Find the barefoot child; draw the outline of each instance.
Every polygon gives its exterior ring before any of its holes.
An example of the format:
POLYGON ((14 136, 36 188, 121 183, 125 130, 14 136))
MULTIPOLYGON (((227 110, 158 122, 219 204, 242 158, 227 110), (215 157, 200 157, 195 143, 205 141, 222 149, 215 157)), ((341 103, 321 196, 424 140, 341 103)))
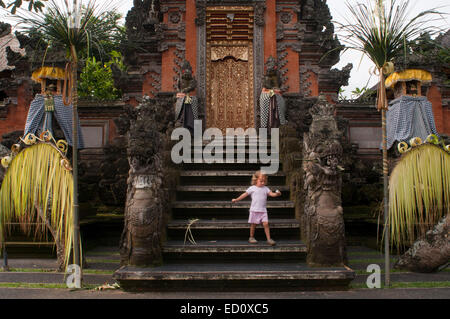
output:
POLYGON ((233 204, 234 203, 243 199, 250 195, 252 199, 250 210, 249 218, 250 228, 250 234, 249 243, 255 244, 257 242, 254 236, 256 225, 262 222, 266 236, 268 244, 272 246, 276 244, 274 240, 271 239, 266 206, 267 196, 274 197, 281 196, 281 192, 278 190, 274 193, 267 187, 265 185, 267 182, 267 176, 260 171, 258 171, 253 174, 252 181, 252 186, 248 188, 245 192, 235 199, 232 199, 233 204))

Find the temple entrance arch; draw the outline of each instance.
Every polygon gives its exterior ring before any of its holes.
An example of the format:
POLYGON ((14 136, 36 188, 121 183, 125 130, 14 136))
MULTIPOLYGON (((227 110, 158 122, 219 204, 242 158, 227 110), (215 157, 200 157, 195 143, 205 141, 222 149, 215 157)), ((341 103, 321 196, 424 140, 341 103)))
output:
POLYGON ((206 15, 206 127, 217 127, 225 133, 226 128, 246 128, 255 127, 254 90, 254 75, 253 42, 254 8, 239 6, 234 7, 226 6, 207 7, 206 15))

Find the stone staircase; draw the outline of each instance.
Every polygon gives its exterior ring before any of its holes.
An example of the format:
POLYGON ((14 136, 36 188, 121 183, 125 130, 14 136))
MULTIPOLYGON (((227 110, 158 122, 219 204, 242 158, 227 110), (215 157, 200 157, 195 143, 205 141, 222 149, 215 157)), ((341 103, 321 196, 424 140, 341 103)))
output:
MULTIPOLYGON (((175 201, 172 205, 172 218, 167 227, 167 240, 163 246, 163 265, 155 267, 143 268, 127 266, 118 270, 114 276, 124 289, 133 290, 145 289, 150 290, 236 290, 240 291, 255 290, 303 290, 328 289, 337 290, 346 289, 355 275, 352 270, 344 268, 309 268, 306 263, 307 246, 300 240, 300 223, 295 219, 294 204, 290 199, 289 189, 286 185, 286 178, 281 169, 277 174, 269 175, 268 187, 273 191, 280 189, 282 196, 268 199, 269 224, 272 238, 278 243, 274 246, 267 245, 262 225, 257 227, 255 237, 259 242, 255 244, 248 244, 249 230, 248 217, 251 198, 232 204, 231 199, 240 196, 250 185, 252 174, 262 166, 269 165, 249 162, 252 143, 258 143, 257 139, 250 139, 245 142, 246 163, 193 163, 183 164, 175 201)), ((192 154, 201 150, 193 147, 192 154)))

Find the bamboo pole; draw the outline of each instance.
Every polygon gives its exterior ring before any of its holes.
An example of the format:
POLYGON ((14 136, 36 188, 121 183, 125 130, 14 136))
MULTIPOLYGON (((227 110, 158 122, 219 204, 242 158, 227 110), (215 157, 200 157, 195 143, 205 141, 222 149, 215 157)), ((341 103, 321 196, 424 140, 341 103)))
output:
POLYGON ((386 110, 382 108, 382 124, 383 146, 383 182, 384 220, 385 244, 385 287, 390 287, 390 253, 389 242, 390 238, 389 211, 389 194, 388 165, 387 144, 386 121, 386 110))
MULTIPOLYGON (((73 113, 72 130, 73 158, 72 156, 73 176, 73 251, 75 264, 80 267, 80 281, 74 281, 81 283, 82 274, 80 256, 80 237, 79 214, 78 191, 78 118, 77 105, 78 101, 77 84, 77 65, 78 63, 77 54, 75 49, 72 45, 71 49, 72 61, 71 73, 72 79, 72 105, 73 113)), ((80 289, 81 287, 75 287, 80 289)))
POLYGON ((384 236, 385 243, 384 247, 385 263, 385 287, 390 287, 390 247, 389 243, 390 239, 389 214, 389 183, 388 176, 389 172, 387 148, 387 140, 386 117, 386 112, 388 107, 385 84, 385 79, 382 66, 379 70, 380 82, 378 96, 377 107, 380 112, 381 109, 382 117, 382 140, 383 174, 383 196, 384 210, 383 208, 384 216, 384 236))

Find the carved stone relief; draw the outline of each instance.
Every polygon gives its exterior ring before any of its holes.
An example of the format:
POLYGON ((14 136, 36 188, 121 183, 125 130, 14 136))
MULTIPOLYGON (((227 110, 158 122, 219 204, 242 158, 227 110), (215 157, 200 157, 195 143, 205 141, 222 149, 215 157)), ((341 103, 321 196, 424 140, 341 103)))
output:
MULTIPOLYGON (((255 6, 255 16, 254 37, 253 41, 254 53, 254 77, 255 81, 254 86, 254 101, 259 101, 259 96, 261 92, 262 88, 262 80, 264 72, 264 27, 265 23, 264 19, 264 15, 266 7, 264 2, 258 2, 255 6)), ((259 103, 255 103, 254 122, 256 126, 260 126, 260 108, 258 104, 259 103)))
POLYGON ((278 51, 277 49, 278 57, 278 66, 280 78, 280 89, 282 92, 286 92, 289 88, 289 87, 286 83, 288 79, 288 78, 287 74, 289 70, 285 67, 288 61, 287 58, 287 51, 278 51))
POLYGON ((206 0, 196 0, 196 12, 197 16, 195 20, 196 25, 200 27, 200 26, 204 26, 206 21, 206 0))
POLYGON ((169 15, 169 21, 174 24, 178 24, 179 23, 181 19, 181 15, 180 12, 170 12, 169 15))
POLYGON ((174 58, 174 63, 175 65, 173 69, 175 73, 174 77, 173 78, 173 87, 174 91, 178 91, 178 87, 177 83, 178 83, 181 76, 181 71, 183 63, 185 60, 185 46, 182 44, 177 43, 175 47, 176 48, 174 52, 175 57, 174 58))
POLYGON ((301 94, 306 97, 311 96, 312 92, 310 88, 311 84, 312 84, 310 80, 311 73, 313 73, 317 75, 318 76, 321 70, 319 66, 311 64, 309 61, 305 63, 307 64, 300 65, 300 78, 301 94))
POLYGON ((327 102, 325 96, 320 96, 318 101, 311 110, 313 120, 309 132, 304 134, 304 178, 306 195, 302 223, 305 227, 305 234, 308 250, 307 262, 311 266, 343 266, 347 261, 343 212, 341 199, 342 177, 341 178, 342 147, 339 141, 341 134, 337 126, 337 122, 334 117, 335 106, 327 102))
POLYGON ((170 209, 170 191, 175 179, 169 167, 171 160, 166 155, 170 145, 170 136, 173 125, 173 101, 169 99, 150 99, 144 97, 144 102, 137 107, 128 106, 121 118, 121 131, 127 132, 127 153, 130 166, 128 181, 128 186, 124 218, 124 227, 120 243, 121 265, 141 266, 159 264, 162 259, 162 246, 167 218, 167 213, 170 209))
POLYGON ((249 50, 247 46, 238 46, 228 47, 218 46, 215 46, 211 47, 211 60, 214 61, 220 60, 226 58, 227 56, 231 56, 237 60, 248 61, 249 59, 249 50))
POLYGON ((181 22, 183 23, 179 23, 177 29, 177 33, 178 39, 183 40, 187 39, 186 38, 186 33, 185 28, 186 30, 186 26, 185 22, 181 22))
POLYGON ((265 23, 264 14, 265 16, 265 10, 266 8, 265 3, 261 2, 257 2, 255 5, 254 20, 255 18, 255 25, 259 27, 264 27, 265 23))
POLYGON ((282 23, 287 24, 291 22, 292 18, 292 13, 285 11, 280 14, 280 19, 282 23))

